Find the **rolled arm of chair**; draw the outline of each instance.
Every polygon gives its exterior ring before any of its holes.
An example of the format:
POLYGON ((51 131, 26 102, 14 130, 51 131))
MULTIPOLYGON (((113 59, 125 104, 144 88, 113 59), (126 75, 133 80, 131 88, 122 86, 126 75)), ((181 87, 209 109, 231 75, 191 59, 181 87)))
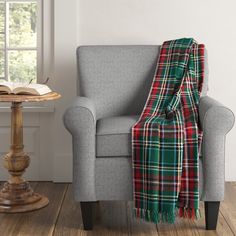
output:
POLYGON ((207 96, 200 99, 199 109, 200 121, 203 131, 202 155, 203 161, 203 174, 204 180, 203 191, 201 199, 204 201, 220 201, 224 199, 225 170, 225 140, 226 134, 230 131, 234 124, 234 120, 235 120, 233 112, 229 109, 210 97, 207 96))
POLYGON ((72 106, 67 109, 65 113, 63 118, 65 126, 72 136, 73 144, 73 187, 75 200, 80 201, 96 201, 95 184, 95 160, 96 156, 95 149, 96 145, 95 141, 96 127, 96 121, 95 108, 93 102, 89 99, 85 97, 77 97, 74 102, 72 106))

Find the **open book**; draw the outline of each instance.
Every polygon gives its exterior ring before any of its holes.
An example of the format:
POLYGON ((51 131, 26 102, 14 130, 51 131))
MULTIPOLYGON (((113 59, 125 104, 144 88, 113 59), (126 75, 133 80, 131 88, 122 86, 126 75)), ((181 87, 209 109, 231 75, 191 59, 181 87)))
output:
POLYGON ((23 83, 5 82, 0 82, 0 94, 22 94, 39 95, 43 95, 48 93, 52 91, 51 90, 47 85, 43 84, 29 84, 23 83))

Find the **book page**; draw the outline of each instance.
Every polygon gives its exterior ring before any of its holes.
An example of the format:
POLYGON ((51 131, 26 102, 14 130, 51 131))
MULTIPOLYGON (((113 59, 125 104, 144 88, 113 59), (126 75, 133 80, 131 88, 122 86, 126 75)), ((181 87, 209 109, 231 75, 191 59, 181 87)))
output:
POLYGON ((13 93, 18 94, 23 94, 25 93, 35 95, 41 95, 51 92, 51 90, 47 85, 41 84, 27 84, 29 85, 22 87, 24 86, 16 87, 13 89, 13 93))
POLYGON ((11 82, 3 81, 5 82, 0 82, 0 92, 3 93, 11 93, 13 88, 13 83, 11 82))
POLYGON ((51 90, 47 85, 43 84, 31 84, 23 83, 7 82, 3 81, 5 82, 0 82, 0 94, 1 92, 4 93, 23 94, 42 95, 51 92, 51 90))

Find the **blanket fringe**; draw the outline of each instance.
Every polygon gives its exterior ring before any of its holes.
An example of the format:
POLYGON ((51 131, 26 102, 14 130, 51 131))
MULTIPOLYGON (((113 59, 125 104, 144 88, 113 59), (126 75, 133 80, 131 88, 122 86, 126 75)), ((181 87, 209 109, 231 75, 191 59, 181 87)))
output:
POLYGON ((201 216, 201 214, 200 209, 197 209, 185 207, 181 207, 177 210, 179 211, 178 216, 181 218, 188 218, 194 220, 196 220, 200 218, 201 216))
POLYGON ((190 219, 195 220, 199 219, 201 216, 200 210, 198 209, 183 207, 179 207, 181 208, 176 207, 175 210, 170 210, 172 211, 167 210, 160 212, 155 211, 151 210, 138 208, 134 208, 133 213, 136 218, 155 223, 161 223, 159 222, 166 223, 171 223, 171 224, 175 223, 175 219, 178 215, 181 218, 186 218, 190 219))

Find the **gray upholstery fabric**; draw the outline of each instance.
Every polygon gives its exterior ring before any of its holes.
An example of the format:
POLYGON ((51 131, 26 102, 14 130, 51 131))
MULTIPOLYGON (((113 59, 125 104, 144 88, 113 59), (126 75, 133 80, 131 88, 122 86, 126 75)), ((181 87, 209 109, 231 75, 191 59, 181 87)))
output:
POLYGON ((134 124, 138 120, 139 116, 119 116, 113 117, 105 118, 98 120, 97 124, 96 145, 96 157, 115 157, 119 156, 122 157, 127 156, 131 156, 131 129, 134 124))
MULTIPOLYGON (((96 109, 97 119, 114 116, 135 115, 141 114, 143 108, 148 95, 158 59, 160 46, 150 45, 144 46, 82 46, 77 49, 78 67, 79 76, 78 91, 81 96, 87 97, 94 101, 96 109)), ((208 82, 208 78, 206 78, 204 83, 203 92, 205 96, 208 82)))
POLYGON ((154 73, 159 52, 159 46, 83 46, 78 48, 77 52, 78 58, 79 86, 80 94, 92 99, 95 103, 97 116, 98 118, 122 115, 131 115, 140 114, 148 94, 154 73))
POLYGON ((73 182, 74 196, 75 200, 88 201, 96 201, 95 180, 95 143, 96 125, 96 121, 95 110, 93 102, 87 98, 83 97, 78 97, 75 101, 70 108, 67 109, 63 117, 65 126, 72 135, 73 141, 73 182))
POLYGON ((225 171, 225 160, 224 156, 225 150, 225 137, 234 124, 234 115, 231 110, 225 107, 221 104, 215 100, 207 96, 202 98, 201 97, 199 111, 200 109, 200 120, 204 133, 202 146, 203 166, 204 185, 203 189, 203 193, 202 200, 220 201, 224 199, 224 193, 225 171))
MULTIPOLYGON (((159 46, 87 46, 78 48, 78 64, 81 94, 87 97, 77 97, 73 105, 65 111, 64 122, 65 126, 72 135, 73 143, 73 183, 75 200, 80 201, 113 200, 123 200, 132 198, 132 177, 130 151, 128 141, 127 129, 136 119, 134 115, 140 114, 142 110, 150 89, 151 82, 153 77, 159 50, 159 46), (118 142, 116 147, 113 143, 118 142), (105 138, 108 134, 110 138, 105 138)), ((201 99, 200 104, 200 119, 204 132, 202 152, 203 156, 202 170, 200 175, 201 195, 201 199, 205 201, 221 201, 224 196, 224 147, 225 135, 232 128, 234 121, 234 117, 231 111, 214 100, 206 96, 201 99)), ((205 81, 203 95, 206 95, 207 85, 207 78, 205 81)))
MULTIPOLYGON (((120 157, 118 158, 96 158, 96 173, 95 175, 97 199, 102 200, 133 200, 132 189, 133 189, 132 182, 132 174, 131 157, 120 157)), ((202 161, 201 158, 199 164, 200 192, 200 196, 202 196, 202 190, 204 183, 202 172, 202 161)))

